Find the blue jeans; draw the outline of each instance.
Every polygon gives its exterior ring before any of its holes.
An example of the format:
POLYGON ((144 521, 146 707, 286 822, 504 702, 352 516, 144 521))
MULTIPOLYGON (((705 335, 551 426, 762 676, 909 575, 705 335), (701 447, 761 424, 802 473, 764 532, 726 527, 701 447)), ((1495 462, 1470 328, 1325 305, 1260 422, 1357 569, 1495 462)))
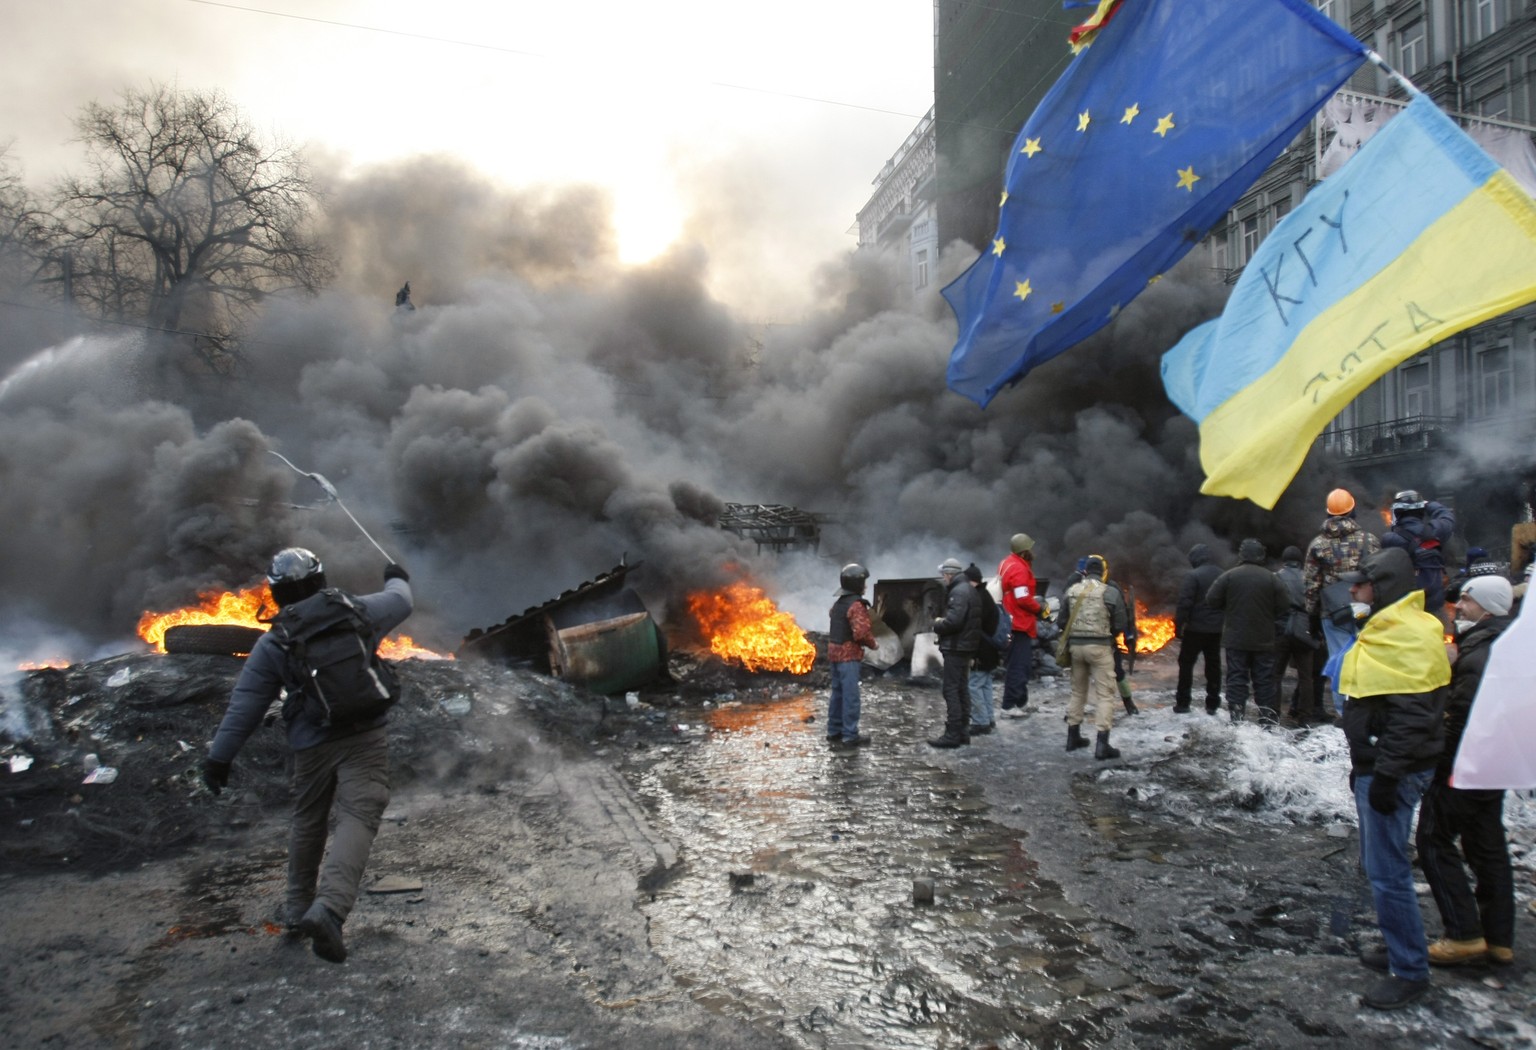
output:
POLYGON ((1429 974, 1426 935, 1415 891, 1408 849, 1416 808, 1433 775, 1433 769, 1403 776, 1397 792, 1398 807, 1392 814, 1382 815, 1370 806, 1368 795, 1373 775, 1357 775, 1354 792, 1359 824, 1361 859, 1372 888, 1378 924, 1387 947, 1391 973, 1406 980, 1427 980, 1429 974))
POLYGON ((860 671, 863 661, 837 661, 830 664, 830 678, 831 682, 826 731, 828 736, 840 736, 845 740, 852 740, 857 736, 861 709, 860 682, 860 671))
MULTIPOLYGON (((1012 632, 1010 646, 1006 655, 1006 666, 1002 705, 1004 710, 1026 708, 1028 701, 1028 683, 1032 667, 1034 638, 1025 632, 1016 630, 1012 632)), ((990 714, 990 692, 988 700, 990 714)))
POLYGON ((971 725, 990 725, 994 723, 993 702, 993 683, 991 670, 979 670, 973 666, 969 676, 968 685, 971 702, 971 725))

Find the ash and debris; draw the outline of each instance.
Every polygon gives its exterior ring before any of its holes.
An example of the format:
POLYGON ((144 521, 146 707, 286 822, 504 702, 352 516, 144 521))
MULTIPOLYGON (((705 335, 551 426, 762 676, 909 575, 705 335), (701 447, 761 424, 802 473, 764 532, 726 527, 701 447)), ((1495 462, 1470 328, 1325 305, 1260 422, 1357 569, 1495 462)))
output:
POLYGON ((1105 764, 1062 750, 1065 680, 1036 681, 1031 712, 957 752, 938 754, 923 743, 944 717, 936 681, 867 672, 864 717, 875 744, 850 754, 824 743, 825 663, 806 676, 748 674, 705 656, 673 653, 671 680, 626 696, 601 698, 529 672, 473 662, 407 661, 391 735, 394 796, 369 867, 372 886, 348 924, 351 961, 329 968, 269 924, 282 882, 287 756, 280 726, 260 732, 241 755, 230 790, 215 800, 196 784, 197 765, 240 663, 234 658, 135 654, 21 676, 7 689, 0 804, 8 942, 0 1014, 17 1046, 71 1037, 78 1046, 279 1046, 324 1036, 381 1046, 437 1045, 452 1032, 466 1045, 792 1047, 1328 1046, 1516 1049, 1532 1044, 1530 944, 1536 943, 1536 803, 1512 793, 1508 807, 1521 911, 1516 966, 1438 972, 1425 1004, 1385 1017, 1355 1001, 1369 976, 1353 958, 1376 937, 1368 891, 1358 869, 1338 731, 1279 733, 1171 711, 1168 658, 1145 659, 1134 678, 1142 715, 1117 721, 1122 760, 1105 764), (87 754, 120 773, 112 784, 82 785, 87 754), (933 904, 913 903, 920 882, 934 886, 933 904))

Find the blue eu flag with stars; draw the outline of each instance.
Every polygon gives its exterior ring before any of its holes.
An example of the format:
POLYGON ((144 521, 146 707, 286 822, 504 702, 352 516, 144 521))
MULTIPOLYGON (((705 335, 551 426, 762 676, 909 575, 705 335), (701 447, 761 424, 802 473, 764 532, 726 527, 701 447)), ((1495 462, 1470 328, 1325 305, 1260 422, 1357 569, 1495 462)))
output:
POLYGON ((958 317, 959 335, 947 372, 948 386, 985 407, 1002 388, 1097 331, 1203 238, 1365 58, 1365 47, 1303 0, 1125 0, 1091 45, 1078 55, 1026 123, 1008 157, 995 238, 975 263, 942 291, 958 317))

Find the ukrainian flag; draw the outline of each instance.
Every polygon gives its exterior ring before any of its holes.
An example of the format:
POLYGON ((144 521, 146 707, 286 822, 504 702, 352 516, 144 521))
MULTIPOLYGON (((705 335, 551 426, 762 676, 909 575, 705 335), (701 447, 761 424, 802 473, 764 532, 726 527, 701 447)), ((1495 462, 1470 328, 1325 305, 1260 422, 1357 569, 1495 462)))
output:
POLYGON ((1400 362, 1457 332, 1536 300, 1536 202, 1425 96, 1418 95, 1339 172, 1325 181, 1269 235, 1246 267, 1221 317, 1193 330, 1163 357, 1162 374, 1168 397, 1199 424, 1204 493, 1244 498, 1271 509, 1297 472, 1317 434, 1361 391, 1400 362))

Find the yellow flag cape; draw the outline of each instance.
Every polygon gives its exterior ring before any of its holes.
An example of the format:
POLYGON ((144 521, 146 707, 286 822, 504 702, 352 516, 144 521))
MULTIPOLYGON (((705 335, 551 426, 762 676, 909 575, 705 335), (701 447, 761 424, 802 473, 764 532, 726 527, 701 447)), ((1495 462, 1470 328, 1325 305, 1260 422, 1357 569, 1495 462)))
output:
POLYGON ((1438 619, 1423 610, 1424 591, 1414 590, 1398 601, 1374 614, 1367 620, 1355 642, 1344 655, 1340 676, 1340 692, 1351 697, 1366 697, 1394 693, 1421 693, 1446 685, 1451 680, 1451 669, 1444 645, 1444 627, 1438 619))

